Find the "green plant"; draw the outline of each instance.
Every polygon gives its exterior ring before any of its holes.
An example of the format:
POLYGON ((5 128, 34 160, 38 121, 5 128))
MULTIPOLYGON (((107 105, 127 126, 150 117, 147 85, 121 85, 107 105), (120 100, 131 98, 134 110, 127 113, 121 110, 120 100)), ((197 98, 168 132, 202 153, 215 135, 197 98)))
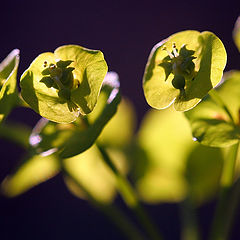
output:
MULTIPOLYGON (((219 194, 219 200, 209 239, 216 240, 227 239, 236 206, 238 201, 240 166, 238 157, 240 132, 239 124, 240 94, 239 86, 240 71, 233 71, 223 74, 227 56, 223 44, 217 36, 210 32, 184 31, 175 34, 157 44, 152 50, 147 63, 143 79, 144 94, 149 105, 157 109, 166 108, 174 102, 174 106, 162 111, 152 110, 146 115, 137 133, 134 135, 135 121, 134 109, 129 101, 120 95, 118 74, 107 71, 107 65, 101 52, 84 48, 76 45, 68 45, 57 48, 53 53, 49 52, 39 55, 22 75, 20 80, 21 94, 17 92, 17 70, 19 62, 19 50, 13 50, 0 66, 0 136, 15 142, 25 149, 26 155, 17 168, 2 181, 1 190, 7 197, 14 197, 25 192, 31 188, 61 172, 67 187, 74 195, 87 200, 110 218, 122 231, 128 239, 164 239, 156 225, 143 207, 142 202, 153 204, 164 202, 178 202, 182 211, 182 238, 187 240, 202 239, 195 212, 197 207, 219 194), (15 106, 31 108, 42 117, 33 129, 7 120, 7 116, 15 106), (115 205, 114 198, 118 192, 126 204, 134 213, 142 228, 140 229, 115 205)), ((240 30, 238 21, 234 30, 234 39, 239 49, 240 30)))

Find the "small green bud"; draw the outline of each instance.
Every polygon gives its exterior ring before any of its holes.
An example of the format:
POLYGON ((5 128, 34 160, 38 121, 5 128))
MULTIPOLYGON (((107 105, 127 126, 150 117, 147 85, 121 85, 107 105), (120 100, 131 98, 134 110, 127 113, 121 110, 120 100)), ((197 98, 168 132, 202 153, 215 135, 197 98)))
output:
POLYGON ((172 81, 172 84, 174 88, 179 89, 184 89, 185 85, 185 78, 181 75, 175 75, 172 81))

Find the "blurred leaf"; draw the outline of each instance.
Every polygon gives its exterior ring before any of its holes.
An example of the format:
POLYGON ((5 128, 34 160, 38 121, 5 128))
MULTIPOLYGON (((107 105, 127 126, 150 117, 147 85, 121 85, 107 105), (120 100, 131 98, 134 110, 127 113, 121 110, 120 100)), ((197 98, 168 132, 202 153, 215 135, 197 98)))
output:
MULTIPOLYGON (((102 132, 98 138, 97 141, 103 146, 120 148, 128 145, 130 142, 133 136, 135 128, 136 122, 136 118, 133 106, 131 102, 127 99, 123 98, 122 99, 119 105, 116 113, 104 128, 102 132)), ((91 122, 92 118, 92 114, 95 114, 95 108, 93 112, 89 114, 89 121, 91 122)), ((102 99, 98 99, 98 103, 100 103, 102 99)), ((96 109, 99 105, 97 104, 96 109)))
MULTIPOLYGON (((112 172, 102 159, 102 156, 95 145, 83 153, 74 157, 63 160, 63 164, 64 170, 66 174, 65 182, 72 193, 77 196, 81 198, 88 199, 88 194, 98 202, 105 204, 112 202, 114 198, 116 193, 115 182, 115 178, 112 172)), ((126 171, 124 163, 125 161, 124 156, 118 152, 114 151, 109 152, 111 157, 117 163, 117 167, 123 172, 126 171)))
POLYGON ((27 148, 29 145, 29 137, 31 133, 31 129, 27 126, 23 124, 16 123, 12 123, 8 122, 7 124, 5 123, 0 125, 0 137, 3 138, 7 139, 21 145, 22 147, 27 148))
POLYGON ((16 83, 17 71, 19 63, 19 52, 21 52, 17 49, 15 49, 1 62, 0 67, 0 123, 9 113, 16 102, 17 100, 17 85, 16 83))
MULTIPOLYGON (((162 109, 167 107, 175 101, 174 106, 177 111, 186 111, 192 108, 214 87, 220 82, 226 62, 226 51, 221 41, 211 32, 185 31, 175 34, 155 45, 151 51, 145 71, 143 82, 144 93, 147 101, 150 106, 157 109, 162 109), (166 74, 165 65, 162 64, 168 57, 167 51, 162 51, 165 49, 170 50, 172 47, 174 43, 177 48, 181 48, 183 57, 186 61, 184 63, 181 56, 173 58, 173 52, 169 54, 172 54, 172 60, 169 58, 173 62, 183 61, 178 68, 181 68, 189 60, 195 68, 192 72, 188 70, 190 74, 182 73, 177 73, 185 78, 185 85, 184 89, 178 89, 174 87, 172 82, 176 73, 166 74), (183 52, 184 45, 189 50, 183 52), (193 57, 189 56, 194 53, 193 57), (189 52, 189 55, 184 53, 189 52)), ((174 71, 175 66, 173 63, 172 71, 174 71)))
POLYGON ((224 158, 222 153, 219 148, 206 147, 202 145, 197 144, 192 150, 187 159, 186 166, 186 171, 185 175, 189 186, 189 193, 194 203, 200 204, 214 196, 220 181, 224 158))
MULTIPOLYGON (((191 142, 191 134, 188 128, 188 124, 180 113, 175 113, 171 107, 170 109, 159 112, 154 110, 150 111, 145 117, 140 127, 138 138, 138 142, 140 146, 145 153, 145 158, 144 171, 141 178, 138 179, 137 183, 137 187, 141 197, 145 201, 152 203, 157 203, 163 201, 180 201, 185 197, 186 187, 185 179, 182 177, 184 172, 184 162, 183 160, 189 150, 191 142)), ((135 162, 137 165, 142 163, 135 162)))
POLYGON ((215 90, 226 106, 233 117, 235 124, 230 122, 229 117, 221 106, 217 105, 217 104, 213 99, 208 97, 203 101, 195 108, 185 113, 185 115, 190 121, 193 133, 193 137, 200 142, 205 145, 216 147, 226 147, 235 144, 239 139, 239 120, 240 98, 240 71, 231 71, 224 74, 223 83, 215 90))
POLYGON ((24 160, 18 168, 11 174, 6 177, 2 183, 1 189, 4 194, 9 197, 14 197, 23 193, 35 186, 47 180, 56 175, 59 171, 59 164, 58 160, 55 155, 45 156, 38 155, 34 155, 24 160))
POLYGON ((152 110, 146 115, 140 127, 138 138, 138 149, 141 149, 138 155, 136 155, 135 165, 133 165, 132 171, 140 197, 145 201, 149 203, 170 202, 178 202, 189 196, 194 200, 195 204, 199 204, 213 196, 218 186, 219 177, 221 170, 222 161, 220 149, 208 148, 200 145, 192 140, 191 133, 188 123, 182 114, 175 111, 171 108, 161 111, 152 110), (212 176, 206 177, 201 181, 201 177, 194 171, 205 172, 212 176), (195 189, 197 185, 201 186, 198 193, 195 189), (210 174, 215 165, 215 174, 210 174), (135 169, 134 166, 142 166, 135 169), (191 174, 195 176, 194 178, 191 174))
POLYGON ((87 114, 91 112, 95 106, 101 87, 104 78, 107 72, 107 65, 101 52, 95 50, 91 50, 75 45, 67 45, 57 48, 53 53, 49 52, 39 55, 21 77, 21 93, 24 100, 38 113, 42 116, 52 121, 60 123, 69 123, 75 121, 79 114, 87 114), (48 79, 53 80, 53 82, 47 82, 44 80, 48 74, 50 74, 48 79), (58 64, 61 61, 67 64, 58 64), (45 67, 49 65, 49 69, 45 67), (66 67, 70 64, 69 68, 66 67), (52 73, 50 72, 53 67, 52 73))
POLYGON ((235 24, 233 31, 233 38, 236 45, 239 51, 240 51, 240 18, 239 16, 235 24))
POLYGON ((226 105, 234 119, 234 120, 237 124, 239 121, 240 98, 240 71, 233 70, 228 72, 224 73, 223 80, 223 82, 216 90, 221 98, 224 102, 225 106, 226 105))
POLYGON ((214 147, 225 147, 230 146, 237 143, 239 141, 240 135, 240 128, 230 123, 223 121, 225 120, 211 119, 198 119, 200 120, 196 120, 192 123, 192 127, 193 135, 197 141, 204 145, 214 147))
MULTIPOLYGON (((136 114, 133 106, 131 102, 126 98, 122 98, 120 103, 115 114, 104 128, 97 140, 102 146, 120 148, 127 146, 130 142, 133 136, 135 130, 136 122, 136 114)), ((88 116, 88 120, 90 124, 94 122, 101 113, 104 107, 107 100, 107 95, 101 94, 99 97, 97 104, 94 110, 88 116)), ((108 72, 104 80, 105 83, 109 83, 111 86, 111 82, 115 82, 116 87, 119 83, 119 78, 116 72, 108 72)))

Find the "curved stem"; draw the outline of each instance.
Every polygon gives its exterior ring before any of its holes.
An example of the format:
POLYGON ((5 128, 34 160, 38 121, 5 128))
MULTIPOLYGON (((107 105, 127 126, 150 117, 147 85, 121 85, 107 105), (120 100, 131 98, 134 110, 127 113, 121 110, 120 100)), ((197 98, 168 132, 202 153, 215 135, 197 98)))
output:
POLYGON ((71 179, 72 179, 77 186, 81 188, 81 189, 87 197, 87 198, 92 205, 100 211, 112 221, 121 231, 125 236, 127 239, 132 240, 137 240, 135 239, 141 240, 145 240, 142 235, 133 223, 129 219, 116 205, 110 204, 104 204, 96 200, 92 194, 81 184, 76 180, 74 176, 70 175, 68 171, 67 172, 63 164, 61 164, 63 173, 71 179))
POLYGON ((107 153, 103 147, 98 144, 97 143, 98 148, 102 155, 105 162, 110 168, 113 172, 115 176, 119 191, 127 206, 134 212, 142 226, 148 234, 149 238, 150 239, 154 240, 158 240, 162 239, 157 229, 157 228, 151 220, 150 218, 141 205, 138 199, 137 195, 134 190, 127 178, 119 172, 107 153))
POLYGON ((212 226, 212 231, 210 235, 210 240, 227 240, 231 225, 234 215, 234 209, 236 208, 238 195, 233 185, 234 179, 235 167, 237 155, 239 145, 239 141, 238 143, 230 147, 228 157, 225 161, 222 174, 221 183, 221 187, 219 196, 219 200, 217 205, 215 214, 212 226))
POLYGON ((214 101, 216 103, 221 107, 223 108, 223 109, 229 117, 230 120, 233 124, 234 122, 234 121, 233 117, 228 108, 220 97, 215 89, 212 89, 209 93, 209 95, 214 101))

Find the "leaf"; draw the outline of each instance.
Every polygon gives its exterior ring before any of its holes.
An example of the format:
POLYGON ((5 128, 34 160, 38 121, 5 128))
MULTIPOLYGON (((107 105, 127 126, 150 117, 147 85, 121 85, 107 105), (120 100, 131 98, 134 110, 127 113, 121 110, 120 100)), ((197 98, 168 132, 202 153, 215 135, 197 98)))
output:
POLYGON ((21 93, 24 100, 29 104, 31 108, 42 116, 52 121, 60 123, 69 123, 75 121, 79 114, 87 114, 92 111, 96 104, 103 80, 107 72, 107 65, 101 52, 96 50, 91 50, 75 45, 68 45, 57 48, 53 53, 49 52, 39 55, 32 63, 29 68, 25 71, 21 77, 21 93), (49 76, 54 81, 52 82, 49 81, 49 76))
POLYGON ((23 193, 35 186, 47 180, 56 175, 59 171, 59 164, 58 160, 55 155, 45 156, 38 155, 34 155, 25 159, 17 169, 11 174, 7 176, 4 180, 1 185, 1 190, 5 196, 14 197, 23 193))
POLYGON ((230 123, 223 121, 225 120, 211 119, 200 119, 193 122, 192 123, 192 127, 193 135, 197 141, 204 145, 214 147, 227 147, 237 143, 239 141, 240 133, 240 128, 230 123))
POLYGON ((218 105, 213 99, 208 97, 203 100, 197 107, 185 113, 185 115, 190 121, 193 137, 202 144, 214 147, 225 147, 230 146, 236 143, 239 139, 239 120, 240 98, 240 71, 231 71, 224 74, 223 83, 215 90, 224 103, 233 117, 234 123, 230 121, 229 117, 221 106, 218 105))
MULTIPOLYGON (((145 202, 152 203, 181 201, 186 196, 187 186, 183 176, 184 172, 184 165, 185 157, 192 145, 191 134, 187 122, 180 113, 174 112, 172 108, 161 111, 161 112, 154 110, 149 111, 144 118, 140 126, 140 129, 138 135, 138 145, 140 146, 141 150, 136 162, 136 169, 138 177, 136 184, 140 196, 145 202), (141 165, 142 169, 138 167, 141 165)), ((133 172, 135 168, 133 165, 133 172)))
POLYGON ((143 81, 143 87, 145 96, 148 103, 151 107, 158 109, 166 108, 174 102, 174 106, 177 111, 186 111, 192 108, 201 101, 202 98, 214 87, 220 82, 226 62, 226 51, 221 41, 212 32, 199 32, 190 30, 177 33, 162 41, 153 47, 146 66, 143 81), (175 76, 183 76, 185 79, 184 88, 174 82, 174 87, 172 82, 175 76), (181 56, 177 57, 177 54, 174 58, 173 52, 171 53, 163 50, 173 48, 180 49, 179 53, 181 56), (172 61, 172 73, 169 75, 169 66, 166 70, 164 66, 166 61, 172 61), (177 88, 178 85, 180 89, 177 88))
MULTIPOLYGON (((136 119, 134 108, 131 102, 127 98, 122 98, 117 111, 115 115, 111 119, 104 128, 97 140, 102 146, 112 147, 119 148, 123 148, 129 144, 134 134, 136 119)), ((107 96, 105 94, 101 94, 99 98, 95 109, 88 115, 88 119, 90 124, 94 122, 101 112, 107 100, 107 96)), ((114 72, 109 72, 104 80, 110 79, 112 81, 118 81, 118 75, 114 72)))
POLYGON ((225 106, 226 105, 234 119, 235 123, 238 123, 239 121, 240 98, 240 71, 234 70, 224 73, 223 79, 223 83, 216 89, 218 94, 224 102, 225 106))
POLYGON ((192 150, 188 156, 186 164, 186 168, 185 177, 188 183, 189 189, 188 187, 189 195, 195 204, 198 205, 212 198, 217 191, 220 181, 223 166, 224 158, 220 148, 206 147, 202 145, 198 144, 192 150))
POLYGON ((133 137, 136 125, 136 118, 134 109, 132 104, 129 99, 123 98, 122 99, 118 107, 117 113, 116 113, 105 127, 100 135, 97 140, 102 146, 105 146, 119 148, 123 148, 129 145, 133 137))
MULTIPOLYGON (((74 157, 63 160, 63 165, 65 176, 65 182, 70 191, 75 195, 81 198, 87 198, 87 200, 90 195, 96 201, 104 204, 108 204, 112 202, 116 194, 116 185, 115 178, 112 172, 102 159, 102 156, 95 145, 86 151, 74 157)), ((125 172, 124 165, 124 158, 118 156, 120 155, 115 152, 109 152, 112 159, 116 162, 119 169, 123 172, 125 172)))
POLYGON ((13 107, 17 100, 17 85, 16 83, 17 71, 19 63, 19 52, 21 52, 17 49, 15 49, 1 62, 0 67, 0 124, 3 120, 9 113, 13 107))
POLYGON ((222 161, 220 149, 211 148, 203 146, 192 140, 191 133, 188 122, 181 113, 174 111, 172 107, 162 111, 152 110, 148 112, 140 126, 138 137, 137 148, 138 154, 133 156, 135 160, 132 167, 131 173, 141 199, 148 203, 171 202, 178 202, 188 197, 192 198, 195 204, 200 204, 212 197, 218 188, 219 177, 221 172, 222 161), (201 178, 200 173, 206 173, 202 175, 205 179, 201 178), (212 175, 213 168, 215 172, 212 175))
POLYGON ((240 17, 238 17, 233 30, 233 39, 239 51, 240 51, 240 17))
POLYGON ((7 124, 5 123, 0 125, 0 137, 3 138, 7 139, 16 143, 20 145, 25 148, 29 147, 29 137, 31 133, 31 129, 23 124, 16 123, 12 123, 8 122, 7 124))

